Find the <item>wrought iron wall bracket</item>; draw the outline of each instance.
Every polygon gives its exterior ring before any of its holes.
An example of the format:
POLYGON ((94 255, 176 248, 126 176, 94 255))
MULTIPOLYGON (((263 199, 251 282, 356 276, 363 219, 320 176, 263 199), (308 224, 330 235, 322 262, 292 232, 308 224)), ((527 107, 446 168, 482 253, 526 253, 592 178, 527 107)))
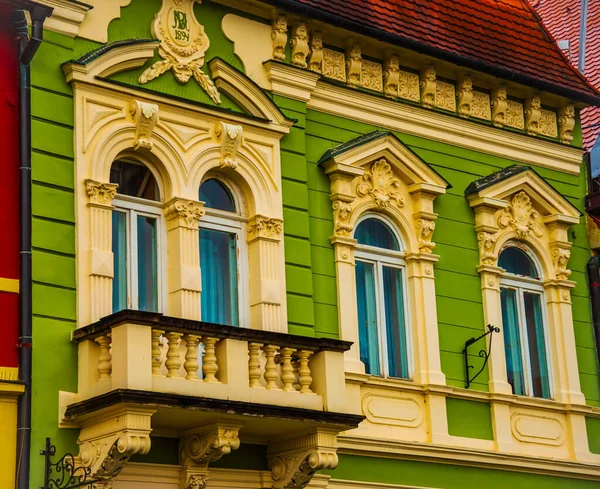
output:
POLYGON ((45 461, 44 485, 38 489, 73 489, 85 487, 90 488, 94 482, 99 482, 95 479, 89 478, 90 474, 90 469, 86 467, 76 465, 75 457, 71 454, 67 453, 56 462, 51 462, 56 453, 56 447, 51 444, 50 438, 46 438, 45 450, 40 450, 40 455, 44 456, 45 461))
POLYGON ((487 325, 488 331, 476 338, 471 338, 465 342, 463 353, 465 363, 466 385, 467 390, 477 377, 482 373, 486 366, 488 361, 491 350, 493 335, 493 333, 499 333, 500 329, 491 325, 487 325), (471 376, 471 370, 475 367, 469 364, 468 348, 475 343, 489 335, 490 335, 488 350, 483 349, 479 351, 478 356, 483 359, 483 364, 475 375, 471 376))

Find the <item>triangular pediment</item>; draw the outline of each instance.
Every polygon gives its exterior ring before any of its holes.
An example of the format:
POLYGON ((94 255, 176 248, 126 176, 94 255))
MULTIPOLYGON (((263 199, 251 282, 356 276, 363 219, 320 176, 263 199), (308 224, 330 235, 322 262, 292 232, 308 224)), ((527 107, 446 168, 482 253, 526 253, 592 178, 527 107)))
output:
POLYGON ((451 185, 428 164, 390 132, 374 131, 342 144, 327 151, 318 162, 326 170, 332 166, 345 167, 351 172, 359 173, 361 169, 378 160, 385 159, 397 176, 410 187, 414 185, 425 186, 434 193, 444 193, 451 185))
POLYGON ((531 200, 534 207, 539 211, 542 216, 559 216, 574 223, 578 221, 582 213, 575 207, 556 189, 530 167, 514 165, 475 181, 470 184, 465 193, 472 207, 485 204, 500 207, 507 205, 512 196, 520 192, 525 192, 531 200))

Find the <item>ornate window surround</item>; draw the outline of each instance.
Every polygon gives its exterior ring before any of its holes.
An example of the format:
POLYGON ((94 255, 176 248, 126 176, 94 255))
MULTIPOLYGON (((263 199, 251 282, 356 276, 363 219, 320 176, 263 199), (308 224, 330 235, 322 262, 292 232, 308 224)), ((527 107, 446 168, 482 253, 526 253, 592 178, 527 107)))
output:
POLYGON ((335 250, 340 335, 345 340, 355 342, 345 359, 347 372, 364 373, 364 366, 360 360, 358 345, 358 323, 356 305, 355 263, 354 254, 357 242, 352 237, 353 229, 360 218, 367 213, 383 214, 392 222, 404 238, 406 267, 408 283, 409 307, 408 315, 411 319, 413 360, 414 364, 413 381, 420 384, 445 384, 445 377, 441 370, 436 308, 425 305, 435 303, 435 290, 433 264, 439 259, 433 252, 435 245, 431 240, 437 215, 433 211, 433 202, 437 196, 445 193, 448 183, 390 133, 376 131, 328 151, 319 162, 330 179, 334 218, 334 236, 330 237, 335 250))
MULTIPOLYGON (((247 247, 251 273, 255 281, 249 289, 250 321, 253 328, 287 332, 284 255, 282 232, 282 203, 279 141, 292 125, 263 92, 257 92, 251 80, 219 60, 219 67, 236 76, 237 88, 247 94, 240 105, 252 115, 248 116, 171 99, 167 96, 113 84, 106 76, 140 66, 154 54, 149 43, 133 41, 118 43, 93 56, 87 56, 63 66, 67 80, 73 85, 75 106, 75 163, 78 260, 77 325, 83 326, 111 313, 113 265, 110 220, 116 187, 108 182, 111 162, 126 156, 133 157, 153 169, 160 183, 167 231, 168 266, 168 299, 162 310, 173 316, 200 319, 199 221, 204 215, 203 203, 198 200, 198 188, 207 175, 218 176, 236 186, 242 193, 248 221, 247 247)), ((237 103, 236 92, 223 89, 237 103)))
POLYGON ((500 286, 505 269, 498 267, 498 257, 503 246, 510 242, 524 243, 534 254, 542 273, 545 303, 547 312, 547 324, 553 400, 528 398, 528 409, 521 407, 520 397, 513 395, 507 380, 503 333, 502 329, 492 347, 489 362, 489 386, 492 397, 492 420, 499 450, 561 457, 564 450, 572 450, 583 459, 589 458, 584 415, 558 406, 574 405, 585 406, 585 399, 581 391, 578 370, 570 291, 576 283, 568 278, 571 272, 567 268, 571 244, 568 238, 568 228, 579 222, 580 212, 530 167, 512 166, 472 183, 465 192, 470 205, 474 210, 480 260, 478 268, 481 278, 485 324, 502 325, 500 286), (556 439, 549 436, 551 432, 561 433, 556 439), (524 423, 532 428, 523 431, 524 423))

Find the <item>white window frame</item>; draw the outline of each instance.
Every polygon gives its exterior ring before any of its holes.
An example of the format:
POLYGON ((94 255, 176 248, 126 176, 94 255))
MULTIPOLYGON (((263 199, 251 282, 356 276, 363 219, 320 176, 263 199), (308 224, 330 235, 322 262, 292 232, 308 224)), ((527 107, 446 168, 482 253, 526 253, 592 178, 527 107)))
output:
MULTIPOLYGON (((198 242, 200 246, 200 229, 212 230, 233 233, 236 235, 237 280, 238 298, 238 327, 251 328, 250 319, 249 290, 249 271, 247 237, 247 218, 244 214, 244 208, 237 196, 237 190, 233 188, 221 178, 213 176, 208 176, 203 182, 210 179, 216 179, 227 189, 234 203, 236 211, 234 213, 211 208, 204 206, 205 214, 200 221, 198 234, 198 242)), ((200 261, 200 269, 202 264, 200 261)))
MULTIPOLYGON (((552 351, 550 348, 546 298, 542 280, 510 273, 504 272, 500 279, 500 289, 506 288, 516 290, 518 314, 518 325, 524 376, 526 396, 530 397, 534 397, 529 344, 526 323, 524 300, 524 292, 529 292, 539 295, 541 303, 544 339, 544 343, 546 351, 546 358, 548 373, 548 379, 550 394, 550 399, 554 399, 554 383, 552 363, 552 351)), ((541 268, 531 252, 520 244, 510 243, 502 247, 502 251, 510 247, 515 247, 526 253, 540 277, 543 275, 540 272, 541 268)), ((508 378, 508 370, 506 374, 508 378)))
POLYGON ((403 306, 406 335, 408 375, 409 379, 399 379, 403 380, 412 380, 414 375, 414 356, 412 346, 412 332, 408 291, 408 278, 403 241, 393 224, 387 219, 375 214, 368 214, 361 217, 356 224, 355 229, 365 220, 374 218, 384 223, 390 230, 398 242, 400 252, 361 244, 357 244, 355 250, 355 261, 374 264, 375 297, 376 303, 378 347, 381 372, 381 378, 397 378, 389 376, 389 367, 387 346, 386 322, 383 283, 383 266, 402 270, 403 306))
POLYGON ((112 212, 120 212, 126 214, 126 253, 127 275, 126 281, 127 287, 127 309, 138 310, 138 290, 137 275, 138 267, 137 244, 137 216, 145 216, 155 218, 157 223, 157 312, 166 313, 165 307, 167 302, 164 296, 167 273, 166 266, 166 227, 163 222, 163 206, 161 202, 148 200, 121 194, 117 194, 113 202, 114 208, 112 212))

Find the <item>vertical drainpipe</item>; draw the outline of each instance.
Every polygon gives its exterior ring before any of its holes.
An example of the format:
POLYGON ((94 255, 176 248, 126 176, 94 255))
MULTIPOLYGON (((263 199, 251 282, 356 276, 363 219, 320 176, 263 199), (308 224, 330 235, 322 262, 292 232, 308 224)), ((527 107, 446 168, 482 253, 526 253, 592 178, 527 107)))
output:
POLYGON ((25 384, 25 393, 19 398, 18 407, 17 432, 17 454, 16 483, 18 489, 29 489, 30 477, 31 427, 32 371, 32 258, 31 223, 32 219, 31 204, 31 106, 30 83, 30 63, 43 40, 43 23, 52 10, 41 6, 32 8, 30 15, 32 24, 30 37, 24 10, 17 10, 12 14, 17 36, 19 63, 18 69, 19 87, 19 160, 20 182, 20 247, 19 316, 19 380, 25 384))
POLYGON ((600 256, 596 255, 591 257, 587 264, 588 279, 592 309, 592 315, 598 365, 600 368, 600 256))
POLYGON ((585 70, 586 52, 587 30, 587 22, 588 4, 588 0, 581 0, 580 32, 579 41, 578 66, 578 71, 584 75, 585 70))

